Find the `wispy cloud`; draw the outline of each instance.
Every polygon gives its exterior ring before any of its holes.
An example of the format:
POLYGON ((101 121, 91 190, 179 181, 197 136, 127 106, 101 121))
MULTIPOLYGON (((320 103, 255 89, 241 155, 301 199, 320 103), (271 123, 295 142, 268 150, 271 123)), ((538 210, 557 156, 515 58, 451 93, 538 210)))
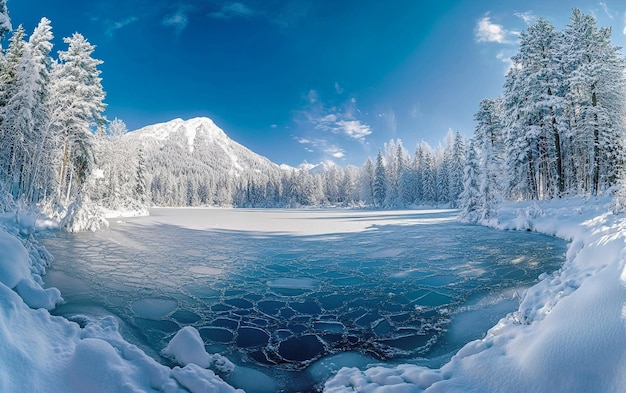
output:
POLYGON ((341 94, 337 90, 337 85, 335 85, 335 93, 330 100, 336 105, 331 105, 321 98, 317 90, 312 89, 303 96, 304 104, 302 108, 294 113, 294 120, 300 131, 300 135, 292 137, 304 147, 306 151, 319 153, 326 159, 344 159, 347 153, 343 146, 344 143, 367 146, 367 138, 373 131, 370 125, 361 118, 362 114, 358 108, 356 99, 352 97, 348 99, 340 98, 341 94))
POLYGON ((626 12, 625 12, 623 17, 624 23, 623 34, 626 35, 626 12))
POLYGON ((608 19, 613 19, 613 14, 605 2, 599 2, 599 5, 604 13, 610 18, 608 19))
POLYGON ((506 68, 504 72, 505 76, 507 74, 513 65, 513 62, 511 58, 514 54, 513 52, 509 51, 502 50, 497 53, 496 58, 502 62, 506 65, 506 68))
POLYGON ((258 13, 245 4, 238 2, 231 2, 233 3, 228 3, 222 6, 220 10, 216 12, 209 13, 208 16, 212 18, 219 19, 230 19, 238 17, 250 17, 256 15, 258 13))
POLYGON ((164 17, 161 23, 165 26, 174 28, 174 29, 178 35, 185 29, 188 24, 188 13, 191 7, 185 6, 179 6, 175 12, 164 17))
POLYGON ((535 22, 538 18, 532 11, 526 11, 524 12, 515 12, 514 15, 522 20, 527 25, 529 25, 535 22))
POLYGON ((115 22, 109 22, 106 30, 105 33, 107 37, 112 37, 116 31, 139 20, 138 18, 133 16, 134 17, 129 17, 123 20, 115 22))
POLYGON ((343 94, 344 90, 344 88, 337 82, 336 81, 334 85, 336 93, 339 94, 343 94))
POLYGON ((296 136, 292 138, 297 141, 299 144, 303 145, 306 151, 312 153, 316 151, 320 151, 324 154, 325 158, 333 158, 340 159, 345 157, 345 150, 339 146, 330 142, 325 138, 310 138, 298 137, 296 136))
POLYGON ((490 42, 502 44, 509 44, 514 43, 513 37, 517 35, 516 32, 508 30, 502 25, 493 23, 488 13, 484 17, 478 20, 475 30, 475 38, 477 42, 490 42))
POLYGON ((345 157, 345 150, 335 145, 332 145, 325 149, 325 153, 330 156, 337 159, 340 159, 345 157))
POLYGON ((327 106, 319 100, 319 96, 316 90, 310 90, 307 94, 306 98, 308 103, 305 109, 299 111, 299 117, 304 118, 308 124, 317 130, 345 136, 349 138, 363 142, 365 138, 372 133, 371 127, 355 117, 360 112, 356 106, 356 100, 352 98, 339 106, 327 106))

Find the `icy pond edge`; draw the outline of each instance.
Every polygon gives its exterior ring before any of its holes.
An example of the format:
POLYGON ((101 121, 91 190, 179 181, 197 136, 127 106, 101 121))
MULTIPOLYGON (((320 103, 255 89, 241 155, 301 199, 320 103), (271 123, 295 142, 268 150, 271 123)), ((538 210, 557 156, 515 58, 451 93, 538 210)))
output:
POLYGON ((489 330, 484 338, 468 343, 454 355, 450 361, 438 369, 406 364, 393 367, 376 366, 363 370, 345 367, 325 383, 324 393, 431 392, 612 392, 619 391, 626 383, 626 295, 626 271, 624 267, 626 256, 626 217, 610 213, 610 198, 577 198, 544 202, 505 203, 499 208, 497 221, 482 223, 501 230, 528 230, 561 238, 569 242, 563 267, 553 274, 541 274, 538 283, 526 291, 517 311, 508 315, 489 330))
MULTIPOLYGON (((345 368, 325 383, 325 392, 358 392, 521 391, 615 391, 626 379, 626 362, 623 349, 626 344, 626 318, 624 309, 626 274, 623 270, 626 218, 608 213, 608 198, 588 200, 578 198, 544 203, 513 203, 503 205, 499 212, 499 222, 491 225, 499 229, 533 230, 540 233, 557 236, 570 242, 564 265, 556 274, 542 276, 540 282, 527 291, 518 311, 504 318, 488 332, 486 338, 468 343, 443 367, 435 370, 412 365, 401 365, 393 368, 375 367, 364 370, 345 368)), ((84 329, 60 317, 51 316, 46 309, 24 301, 15 283, 15 277, 26 280, 24 266, 29 266, 36 298, 41 298, 41 288, 36 278, 44 266, 36 254, 44 251, 31 243, 28 253, 22 245, 7 239, 24 238, 27 231, 34 226, 35 220, 16 226, 9 215, 0 217, 0 240, 11 245, 0 254, 0 342, 4 346, 0 356, 0 390, 17 392, 70 390, 76 392, 106 391, 223 392, 236 391, 214 373, 193 363, 172 369, 158 363, 120 336, 116 320, 110 317, 88 324, 84 329)), ((38 226, 43 229, 51 224, 38 222, 38 226)))

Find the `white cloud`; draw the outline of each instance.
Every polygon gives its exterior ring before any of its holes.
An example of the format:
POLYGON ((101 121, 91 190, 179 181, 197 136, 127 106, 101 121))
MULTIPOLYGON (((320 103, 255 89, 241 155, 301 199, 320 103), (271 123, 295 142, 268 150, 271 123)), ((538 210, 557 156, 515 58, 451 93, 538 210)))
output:
POLYGON ((334 158, 340 159, 345 157, 345 150, 335 145, 332 145, 326 149, 325 152, 326 154, 331 156, 334 158))
POLYGON ((524 12, 518 12, 514 13, 514 15, 524 21, 525 24, 529 25, 533 23, 537 20, 537 16, 531 11, 526 11, 524 12))
POLYGON ((257 13, 245 4, 237 2, 234 2, 223 5, 219 11, 207 14, 209 17, 219 19, 229 19, 237 17, 250 17, 256 15, 257 13))
POLYGON ((516 34, 506 29, 501 25, 492 22, 488 14, 478 21, 475 32, 475 37, 477 42, 492 42, 502 44, 509 44, 514 42, 509 36, 516 34))
POLYGON ((165 26, 171 27, 179 34, 185 29, 188 23, 188 19, 187 14, 188 9, 185 7, 179 7, 176 12, 167 16, 162 20, 162 24, 165 26))
POLYGON ((114 35, 115 31, 119 30, 120 29, 137 21, 138 21, 138 18, 133 16, 120 21, 114 22, 111 23, 108 27, 105 33, 108 37, 110 37, 114 35))
POLYGON ((623 34, 626 35, 626 11, 624 14, 624 23, 623 34))
POLYGON ((365 137, 372 133, 371 127, 369 125, 365 124, 358 120, 342 120, 335 123, 337 127, 336 130, 342 133, 351 138, 356 140, 363 141, 365 137))

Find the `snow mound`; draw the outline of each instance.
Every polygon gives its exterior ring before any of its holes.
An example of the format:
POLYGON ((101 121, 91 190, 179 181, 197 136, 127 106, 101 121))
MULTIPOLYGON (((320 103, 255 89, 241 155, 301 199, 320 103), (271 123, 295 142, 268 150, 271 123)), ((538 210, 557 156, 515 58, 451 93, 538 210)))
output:
POLYGON ((209 354, 205 351, 203 341, 197 329, 191 326, 187 326, 178 331, 163 351, 164 354, 171 356, 180 364, 185 366, 189 364, 194 364, 203 368, 215 368, 218 372, 225 373, 231 373, 235 368, 234 364, 224 357, 218 354, 209 354))
POLYGON ((0 249, 2 253, 0 256, 0 283, 11 289, 15 289, 22 297, 25 303, 34 308, 44 308, 50 310, 63 301, 59 290, 55 288, 43 289, 40 284, 36 282, 31 272, 31 264, 29 255, 27 251, 20 240, 4 231, 0 230, 0 249))

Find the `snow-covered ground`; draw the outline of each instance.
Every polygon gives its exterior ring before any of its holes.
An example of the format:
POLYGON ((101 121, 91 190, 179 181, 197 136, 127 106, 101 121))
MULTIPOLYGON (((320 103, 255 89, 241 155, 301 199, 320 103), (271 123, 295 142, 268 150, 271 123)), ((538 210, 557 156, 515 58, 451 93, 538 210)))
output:
MULTIPOLYGON (((486 337, 468 344, 439 370, 415 366, 344 368, 324 385, 327 392, 509 392, 618 392, 626 385, 626 277, 625 262, 626 218, 608 213, 608 200, 571 199, 542 204, 509 204, 502 208, 498 227, 502 229, 526 229, 558 236, 571 241, 564 266, 556 274, 543 276, 541 281, 526 292, 518 311, 503 319, 489 331, 486 337)), ((194 328, 185 328, 176 335, 166 350, 181 366, 168 369, 120 337, 116 320, 109 316, 82 326, 59 317, 51 316, 47 310, 61 299, 54 289, 42 290, 39 278, 45 268, 35 256, 43 252, 32 239, 28 243, 28 252, 15 237, 19 231, 24 239, 32 229, 33 220, 23 220, 21 225, 15 225, 13 216, 5 216, 0 222, 0 273, 0 391, 5 392, 160 392, 235 392, 215 374, 230 370, 232 366, 226 359, 205 353, 194 328)), ((353 222, 342 230, 358 230, 353 222)), ((301 230, 315 232, 315 227, 301 230)), ((39 226, 50 225, 42 221, 39 226)))

